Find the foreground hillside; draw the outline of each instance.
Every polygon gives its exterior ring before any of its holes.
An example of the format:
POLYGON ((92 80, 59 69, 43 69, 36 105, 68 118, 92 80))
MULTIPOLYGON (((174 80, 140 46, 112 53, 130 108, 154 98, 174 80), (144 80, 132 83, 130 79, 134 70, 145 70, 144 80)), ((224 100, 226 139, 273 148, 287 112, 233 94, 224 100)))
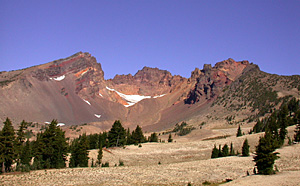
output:
MULTIPOLYGON (((175 143, 153 143, 143 144, 142 147, 134 146, 128 146, 124 148, 107 149, 110 151, 104 151, 103 162, 109 162, 111 167, 103 168, 98 167, 92 168, 72 168, 33 171, 28 173, 13 175, 0 175, 1 185, 186 185, 190 183, 193 185, 201 185, 205 182, 216 183, 220 183, 228 179, 232 179, 233 181, 226 184, 231 185, 298 185, 300 181, 300 144, 290 146, 286 146, 276 151, 280 153, 280 158, 275 164, 280 172, 275 175, 268 176, 252 175, 254 165, 252 153, 250 157, 240 157, 236 156, 214 159, 210 159, 211 150, 214 144, 223 144, 232 142, 237 151, 246 137, 249 141, 250 146, 250 152, 252 152, 261 134, 246 135, 238 138, 234 136, 237 129, 217 129, 213 131, 214 136, 221 136, 225 134, 233 136, 221 139, 211 139, 191 141, 183 139, 177 138, 175 143), (113 166, 120 160, 124 161, 125 167, 113 166), (247 170, 251 175, 247 176, 247 170)), ((90 152, 90 158, 96 158, 95 149, 90 152)), ((289 127, 288 131, 292 134, 295 127, 289 127)))

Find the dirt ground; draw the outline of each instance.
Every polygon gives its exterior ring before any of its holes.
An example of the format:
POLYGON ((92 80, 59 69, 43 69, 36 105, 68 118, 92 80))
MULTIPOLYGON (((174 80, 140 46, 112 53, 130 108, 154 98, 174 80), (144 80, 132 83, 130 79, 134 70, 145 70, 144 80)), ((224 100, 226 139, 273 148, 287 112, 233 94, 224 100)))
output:
MULTIPOLYGON (((299 185, 300 181, 300 144, 296 144, 291 146, 286 146, 278 150, 280 158, 275 163, 279 171, 276 175, 267 176, 257 175, 253 175, 253 168, 255 163, 253 161, 253 153, 248 157, 235 156, 215 159, 210 159, 211 151, 214 145, 221 145, 233 143, 235 149, 241 151, 242 142, 247 138, 251 147, 249 151, 253 152, 258 141, 260 134, 245 135, 241 137, 235 137, 236 129, 216 129, 212 131, 210 136, 203 136, 203 138, 195 140, 195 130, 190 136, 192 140, 188 140, 188 136, 184 137, 174 136, 174 143, 150 143, 142 144, 142 147, 132 145, 124 148, 115 148, 104 151, 103 162, 109 162, 110 167, 104 168, 97 167, 89 168, 72 168, 32 171, 29 173, 10 175, 0 175, 0 185, 186 185, 190 183, 193 185, 201 185, 205 182, 216 183, 221 183, 227 179, 234 180, 225 184, 226 185, 299 185), (123 161, 125 166, 118 166, 119 161, 123 161), (216 139, 225 135, 230 137, 216 139), (247 177, 247 170, 251 174, 247 177)), ((90 159, 96 159, 97 155, 97 150, 90 151, 90 159)), ((295 127, 290 127, 289 131, 291 135, 295 127)), ((168 136, 159 136, 163 138, 168 136)))

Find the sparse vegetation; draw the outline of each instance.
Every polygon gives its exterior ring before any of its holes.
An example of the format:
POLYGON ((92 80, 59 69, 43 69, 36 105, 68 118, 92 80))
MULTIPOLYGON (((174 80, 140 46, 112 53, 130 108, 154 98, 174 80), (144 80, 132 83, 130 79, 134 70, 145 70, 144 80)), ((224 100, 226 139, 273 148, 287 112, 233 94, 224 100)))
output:
POLYGON ((102 167, 109 167, 109 162, 105 162, 105 163, 100 166, 102 167))
POLYGON ((121 160, 119 160, 119 166, 124 166, 124 162, 121 160))
MULTIPOLYGON (((269 113, 280 104, 291 98, 290 96, 282 97, 278 97, 278 92, 274 89, 278 85, 282 86, 284 89, 289 90, 299 87, 299 76, 287 76, 281 77, 277 75, 272 75, 259 71, 259 69, 253 69, 242 76, 236 81, 227 87, 224 88, 222 93, 221 93, 213 104, 213 105, 221 105, 231 112, 235 111, 237 112, 241 110, 249 109, 253 112, 248 116, 249 121, 253 121, 259 117, 269 113)), ((233 120, 232 116, 228 116, 226 119, 229 124, 233 124, 233 120)))
MULTIPOLYGON (((182 122, 180 125, 177 123, 172 131, 173 132, 174 132, 180 136, 183 136, 189 134, 192 130, 196 129, 195 128, 191 126, 187 126, 189 125, 185 122, 182 122)), ((205 124, 204 122, 203 126, 205 124)))

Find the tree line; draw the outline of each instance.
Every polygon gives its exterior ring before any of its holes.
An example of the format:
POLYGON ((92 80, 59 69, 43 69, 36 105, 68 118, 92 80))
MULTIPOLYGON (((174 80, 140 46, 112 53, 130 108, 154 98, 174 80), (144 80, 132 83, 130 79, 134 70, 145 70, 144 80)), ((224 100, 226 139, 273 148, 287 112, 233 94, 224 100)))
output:
MULTIPOLYGON (((45 127, 45 130, 37 134, 35 140, 26 139, 26 130, 30 123, 22 121, 16 133, 9 118, 7 118, 1 131, 0 132, 0 169, 2 173, 16 170, 19 171, 25 171, 41 169, 58 168, 62 168, 66 167, 66 162, 68 154, 71 154, 69 165, 69 167, 87 167, 89 158, 88 155, 90 149, 99 149, 98 152, 97 160, 92 160, 92 165, 96 165, 100 166, 103 154, 102 149, 104 147, 120 147, 125 145, 136 144, 147 142, 158 142, 158 137, 156 133, 152 133, 148 138, 145 137, 140 126, 138 126, 131 133, 129 127, 126 131, 119 120, 115 121, 110 131, 97 134, 88 135, 84 134, 74 139, 70 143, 65 136, 65 132, 57 125, 59 123, 55 120, 45 127), (16 168, 12 169, 12 164, 16 164, 16 168)), ((124 164, 121 161, 120 164, 124 164)))
MULTIPOLYGON (((259 174, 269 175, 275 173, 274 166, 275 160, 279 158, 278 153, 274 150, 283 146, 287 137, 290 145, 292 143, 290 138, 287 135, 287 127, 296 124, 296 128, 294 136, 294 142, 300 142, 300 107, 299 100, 296 100, 296 98, 292 98, 288 103, 283 103, 279 110, 275 110, 270 116, 261 120, 258 120, 254 127, 249 133, 257 132, 265 132, 264 136, 259 138, 259 143, 256 148, 254 159, 255 165, 257 168, 259 174)), ((235 155, 233 148, 231 143, 230 154, 228 151, 228 146, 229 145, 225 144, 222 149, 220 144, 218 149, 215 145, 212 151, 211 159, 212 158, 224 157, 230 155, 235 155)), ((242 156, 249 156, 249 146, 247 138, 243 143, 242 152, 242 156)), ((243 135, 239 125, 236 136, 238 137, 243 135)))
MULTIPOLYGON (((218 149, 216 146, 215 144, 214 147, 212 151, 211 158, 215 158, 231 156, 235 156, 240 154, 239 152, 234 150, 233 145, 231 142, 230 146, 230 150, 227 144, 225 144, 222 148, 220 144, 218 149)), ((242 150, 242 156, 249 156, 249 151, 250 145, 249 147, 248 141, 246 138, 243 143, 242 150)))
MULTIPOLYGON (((283 103, 279 110, 275 110, 270 116, 262 120, 258 120, 256 124, 253 128, 253 132, 260 132, 264 131, 265 132, 264 136, 259 139, 259 143, 256 147, 256 151, 254 159, 259 174, 264 174, 266 175, 275 173, 274 166, 275 160, 279 158, 278 153, 274 151, 278 148, 282 147, 287 137, 288 132, 286 128, 289 126, 297 124, 294 136, 294 142, 300 142, 300 107, 299 100, 296 100, 296 98, 292 98, 288 103, 283 103)), ((288 136, 289 144, 291 144, 291 140, 288 136)))

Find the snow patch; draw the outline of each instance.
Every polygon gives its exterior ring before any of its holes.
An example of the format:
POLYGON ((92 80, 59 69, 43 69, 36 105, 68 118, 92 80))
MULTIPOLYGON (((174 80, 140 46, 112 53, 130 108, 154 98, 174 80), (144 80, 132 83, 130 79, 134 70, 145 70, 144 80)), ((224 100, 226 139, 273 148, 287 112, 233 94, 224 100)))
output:
POLYGON ((106 86, 106 90, 107 88, 108 90, 116 92, 118 95, 126 101, 128 105, 124 105, 125 107, 129 107, 144 99, 148 99, 152 97, 150 96, 134 95, 127 95, 119 92, 106 86))
MULTIPOLYGON (((66 124, 62 123, 59 123, 55 126, 64 126, 66 124)), ((43 122, 46 124, 51 124, 51 122, 43 122)))
POLYGON ((84 99, 83 100, 83 101, 90 105, 92 104, 88 101, 84 99))
POLYGON ((152 98, 159 98, 165 96, 167 94, 163 94, 161 95, 155 96, 152 98))
POLYGON ((106 86, 106 90, 107 89, 111 91, 115 91, 115 90, 110 88, 106 86))
POLYGON ((94 114, 95 117, 100 118, 102 116, 100 115, 94 114))
POLYGON ((99 96, 103 97, 104 96, 100 93, 99 92, 99 96))
POLYGON ((52 80, 52 79, 56 81, 60 81, 64 79, 65 79, 65 75, 64 75, 57 77, 53 78, 49 78, 52 80))
POLYGON ((58 123, 57 126, 64 126, 66 124, 62 123, 58 123))

